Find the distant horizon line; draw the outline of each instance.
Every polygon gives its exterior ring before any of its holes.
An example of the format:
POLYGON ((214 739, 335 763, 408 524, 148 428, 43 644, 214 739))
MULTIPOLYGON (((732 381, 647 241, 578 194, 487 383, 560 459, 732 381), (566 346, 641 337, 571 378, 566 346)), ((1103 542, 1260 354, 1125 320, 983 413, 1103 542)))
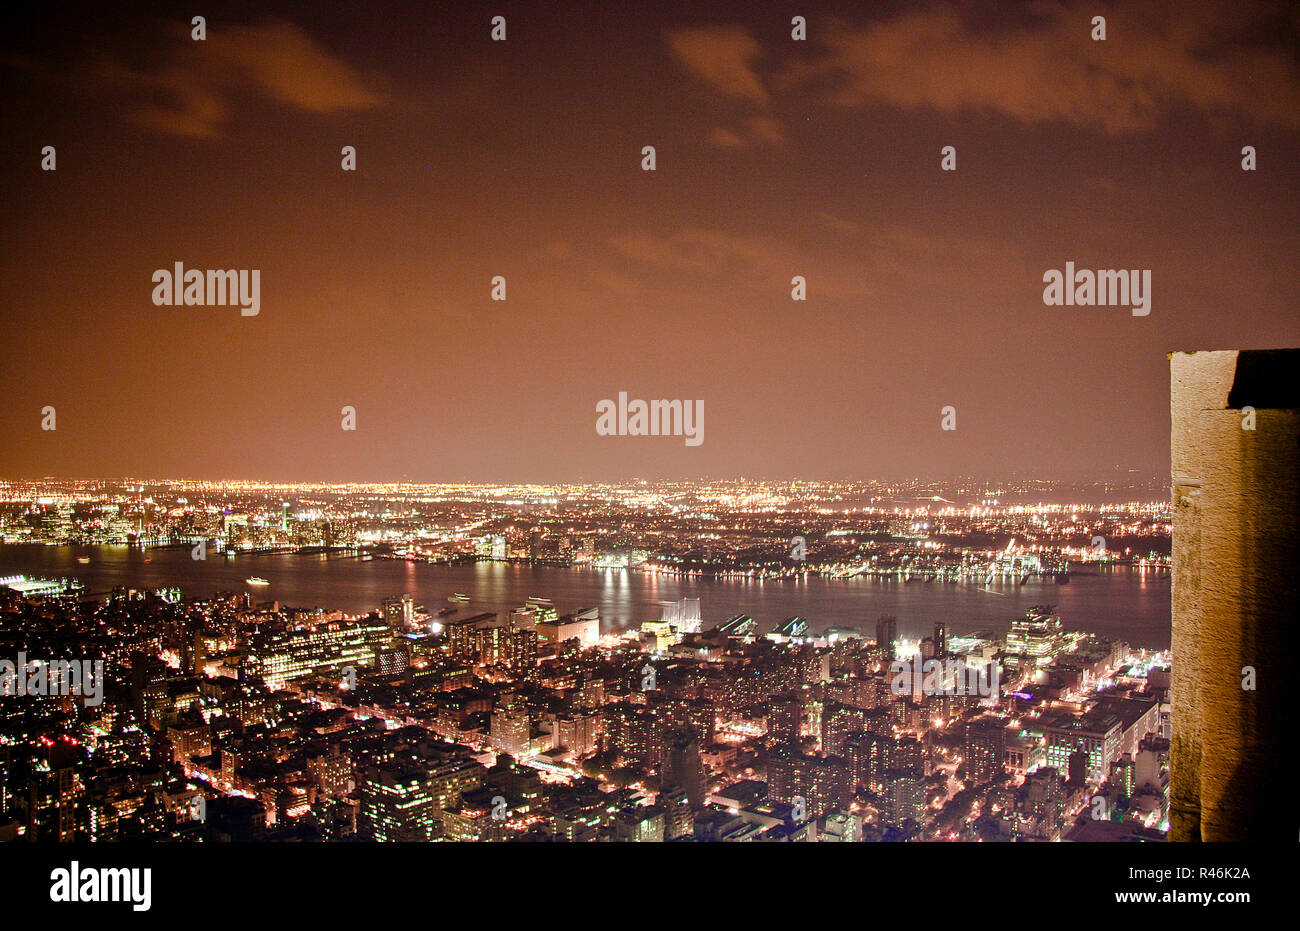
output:
POLYGON ((20 484, 84 482, 170 484, 227 484, 345 486, 371 485, 451 486, 507 487, 573 485, 592 486, 634 484, 703 484, 744 482, 768 484, 842 484, 927 483, 931 484, 973 482, 985 483, 1038 482, 1057 484, 1101 484, 1125 480, 1140 481, 1163 481, 1168 479, 1160 473, 1149 473, 1134 469, 1112 477, 1060 478, 1013 474, 998 476, 962 475, 941 477, 929 476, 858 478, 820 478, 740 476, 680 478, 656 478, 630 477, 618 479, 559 479, 489 480, 346 479, 342 480, 308 479, 174 477, 149 477, 137 475, 97 476, 63 476, 11 477, 0 475, 0 484, 20 484))

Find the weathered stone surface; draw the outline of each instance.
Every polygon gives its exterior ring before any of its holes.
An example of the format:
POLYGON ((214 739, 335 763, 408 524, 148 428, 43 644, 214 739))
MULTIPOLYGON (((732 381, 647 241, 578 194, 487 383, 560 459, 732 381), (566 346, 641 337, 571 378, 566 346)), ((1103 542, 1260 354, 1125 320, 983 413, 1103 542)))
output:
POLYGON ((1300 372, 1300 349, 1268 352, 1228 351, 1171 354, 1171 479, 1174 511, 1172 620, 1173 672, 1172 682, 1171 841, 1216 841, 1289 839, 1294 829, 1289 818, 1278 818, 1288 796, 1284 751, 1285 663, 1292 658, 1300 566, 1300 413, 1293 407, 1295 373, 1300 372), (1242 430, 1244 406, 1256 408, 1255 430, 1242 430), (1256 690, 1242 689, 1243 667, 1255 668, 1256 690))

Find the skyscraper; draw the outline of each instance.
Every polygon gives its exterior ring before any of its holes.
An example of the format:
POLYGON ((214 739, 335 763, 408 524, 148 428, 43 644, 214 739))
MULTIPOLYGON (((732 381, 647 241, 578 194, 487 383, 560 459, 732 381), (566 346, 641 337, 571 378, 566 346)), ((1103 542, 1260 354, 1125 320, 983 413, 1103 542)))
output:
POLYGON ((1025 612, 1024 616, 1014 620, 1005 640, 1006 648, 1005 666, 1017 675, 1031 674, 1039 668, 1048 664, 1066 645, 1061 619, 1050 605, 1035 605, 1025 612))
POLYGON ((967 721, 966 728, 964 750, 965 767, 970 781, 976 783, 985 783, 991 781, 1003 772, 1006 752, 1006 724, 999 719, 991 716, 984 716, 967 721))
POLYGON ((405 593, 399 596, 384 599, 382 606, 382 615, 385 622, 396 634, 407 630, 414 626, 414 601, 412 595, 405 593))
POLYGON ((801 735, 802 703, 801 697, 796 693, 773 695, 768 705, 768 732, 770 742, 780 745, 798 744, 801 735))
POLYGON ((661 792, 656 800, 656 806, 663 811, 664 821, 664 840, 670 840, 692 836, 694 831, 694 812, 692 804, 685 791, 679 787, 671 787, 661 792))
POLYGON ((878 620, 876 626, 877 647, 883 651, 885 662, 894 660, 894 644, 898 637, 898 623, 895 617, 888 615, 882 615, 878 620))
POLYGON ((490 739, 493 747, 516 758, 527 756, 531 748, 531 722, 526 707, 520 702, 506 698, 491 714, 490 725, 490 739))
POLYGON ((705 799, 705 776, 699 750, 699 744, 694 731, 680 727, 667 736, 660 782, 666 787, 676 786, 684 791, 693 809, 702 807, 705 799))

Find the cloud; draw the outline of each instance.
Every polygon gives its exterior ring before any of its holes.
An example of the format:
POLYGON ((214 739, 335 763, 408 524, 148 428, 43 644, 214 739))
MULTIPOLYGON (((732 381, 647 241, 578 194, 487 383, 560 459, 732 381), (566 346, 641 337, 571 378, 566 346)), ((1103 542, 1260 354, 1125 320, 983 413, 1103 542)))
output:
POLYGON ((750 101, 761 106, 766 106, 769 96, 760 78, 751 65, 751 61, 760 55, 761 47, 745 28, 737 26, 722 26, 671 30, 664 33, 667 43, 677 61, 687 70, 705 81, 724 96, 750 101))
POLYGON ((210 31, 206 42, 193 42, 186 27, 173 28, 171 49, 153 69, 133 68, 114 58, 100 58, 82 84, 84 89, 127 97, 126 113, 129 120, 160 133, 196 138, 219 137, 235 108, 234 99, 239 92, 260 96, 287 106, 317 114, 373 108, 384 103, 384 95, 373 87, 374 82, 318 45, 305 31, 288 22, 270 22, 254 26, 237 26, 210 31))
MULTIPOLYGON (((804 274, 819 297, 859 300, 868 295, 883 295, 892 287, 899 293, 929 288, 938 260, 962 268, 998 269, 1002 280, 1026 280, 1021 251, 1000 238, 894 226, 868 231, 856 223, 822 212, 816 218, 836 234, 834 240, 843 246, 845 236, 860 237, 851 248, 824 247, 810 250, 807 243, 770 235, 754 235, 690 226, 664 234, 630 231, 610 237, 608 243, 624 258, 674 277, 654 277, 657 286, 690 274, 743 282, 767 294, 786 294, 792 275, 804 274)), ((627 273, 639 277, 646 272, 634 267, 627 273)), ((685 290, 698 294, 698 285, 692 284, 685 290)))
POLYGON ((757 144, 785 145, 789 140, 782 124, 773 117, 755 115, 746 119, 741 126, 734 130, 723 127, 714 128, 709 135, 708 140, 714 146, 725 148, 750 148, 757 144))
POLYGON ((716 271, 723 268, 739 265, 752 269, 770 266, 783 250, 777 240, 746 236, 695 227, 687 227, 665 236, 633 232, 611 237, 610 244, 625 256, 639 262, 676 270, 716 271))
POLYGON ((1147 130, 1181 106, 1293 128, 1300 126, 1300 77, 1291 54, 1282 47, 1252 44, 1251 38, 1286 26, 1267 4, 1244 6, 1217 1, 1169 9, 1168 5, 1148 1, 1121 7, 1035 6, 1033 20, 994 29, 977 29, 951 7, 915 10, 859 28, 840 26, 822 31, 825 55, 817 60, 790 62, 778 86, 788 89, 813 83, 825 89, 831 102, 848 106, 882 104, 906 110, 928 108, 947 114, 996 113, 1027 124, 1060 121, 1110 133, 1147 130), (1091 40, 1091 16, 1106 14, 1107 40, 1091 40))
POLYGON ((859 223, 843 218, 825 211, 819 211, 817 215, 818 220, 831 230, 846 235, 854 235, 862 229, 859 223))
POLYGON ((747 145, 745 141, 737 132, 725 128, 719 127, 712 130, 708 138, 711 144, 719 147, 728 148, 743 148, 747 145))
POLYGON ((810 239, 740 233, 720 229, 689 226, 661 234, 634 230, 608 238, 615 251, 635 264, 621 275, 643 277, 648 269, 670 273, 653 277, 657 289, 669 280, 689 293, 700 294, 698 276, 726 280, 734 290, 745 287, 770 294, 787 294, 793 274, 804 275, 818 298, 858 301, 870 297, 897 301, 900 295, 941 295, 944 300, 933 303, 937 312, 948 312, 946 301, 959 299, 972 277, 1004 287, 1009 283, 1038 282, 1041 273, 1019 245, 1000 234, 914 227, 896 224, 870 228, 823 211, 815 215, 828 232, 810 239), (936 273, 937 267, 950 273, 936 273))
POLYGON ((745 127, 751 137, 763 142, 774 144, 783 144, 788 141, 782 124, 776 119, 765 116, 753 116, 746 120, 745 127))

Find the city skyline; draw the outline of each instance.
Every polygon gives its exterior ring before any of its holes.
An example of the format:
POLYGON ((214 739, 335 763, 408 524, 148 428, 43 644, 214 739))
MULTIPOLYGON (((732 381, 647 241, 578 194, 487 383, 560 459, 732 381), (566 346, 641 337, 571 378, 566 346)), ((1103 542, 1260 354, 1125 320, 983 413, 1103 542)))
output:
POLYGON ((1297 251, 1296 159, 1300 85, 1292 57, 1296 20, 1284 4, 1205 4, 1170 17, 1162 4, 922 7, 769 9, 719 3, 688 12, 644 3, 617 17, 593 3, 429 11, 411 3, 376 11, 229 8, 32 16, 3 39, 12 158, 2 165, 7 362, 0 377, 1 475, 193 475, 335 481, 501 482, 735 476, 1048 475, 1061 480, 1161 474, 1169 463, 1168 350, 1283 346, 1300 340, 1287 285, 1297 251), (600 436, 597 405, 620 396, 704 402, 703 441, 694 447, 673 436, 600 436), (256 316, 233 306, 171 306, 155 301, 155 272, 176 267, 260 271, 256 316), (1044 299, 1045 274, 1071 268, 1133 271, 1147 306, 1056 306, 1044 299), (1098 12, 1108 19, 1104 41, 1090 35, 1098 12), (205 16, 206 38, 191 38, 194 13, 205 16), (791 300, 794 276, 805 278, 806 301, 791 300), (343 146, 355 147, 356 171, 343 171, 343 146), (505 41, 491 37, 495 14, 506 17, 505 41), (643 171, 643 146, 655 146, 655 171, 643 171), (42 171, 44 146, 56 151, 57 170, 42 171), (506 300, 491 300, 496 275, 506 278, 506 300), (1243 171, 1243 146, 1258 153, 1255 170, 1243 171))
POLYGON ((389 480, 289 480, 263 477, 239 478, 208 476, 165 476, 141 474, 107 475, 0 475, 0 485, 19 485, 30 486, 85 483, 207 485, 216 486, 346 488, 358 487, 509 488, 619 487, 645 485, 678 485, 690 487, 732 483, 771 486, 839 486, 910 485, 929 487, 983 486, 981 492, 1002 486, 1083 487, 1163 488, 1166 482, 1163 474, 1129 470, 1109 479, 1096 476, 1072 480, 1017 474, 935 476, 913 475, 890 478, 765 477, 740 475, 651 478, 635 475, 606 480, 566 479, 552 480, 481 481, 465 480, 428 481, 411 479, 389 480))
MULTIPOLYGON (((4 151, 0 165, 0 850, 0 889, 18 913, 179 921, 237 902, 251 915, 373 923, 393 894, 419 903, 541 891, 531 843, 649 843, 677 869, 649 886, 647 905, 694 911, 701 877, 742 917, 776 892, 821 914, 915 915, 943 883, 973 890, 994 914, 1124 911, 1136 903, 1234 907, 1267 901, 1286 872, 1270 845, 1289 840, 1291 664, 1300 577, 1300 319, 1293 292, 1300 252, 1300 5, 1291 0, 923 0, 666 3, 643 0, 327 3, 161 0, 147 5, 24 5, 0 34, 4 151), (855 850, 726 854, 728 843, 855 843, 855 850), (416 853, 455 893, 403 896, 416 853), (755 883, 754 855, 788 880, 755 883)), ((566 847, 579 916, 629 904, 619 850, 566 847)))

